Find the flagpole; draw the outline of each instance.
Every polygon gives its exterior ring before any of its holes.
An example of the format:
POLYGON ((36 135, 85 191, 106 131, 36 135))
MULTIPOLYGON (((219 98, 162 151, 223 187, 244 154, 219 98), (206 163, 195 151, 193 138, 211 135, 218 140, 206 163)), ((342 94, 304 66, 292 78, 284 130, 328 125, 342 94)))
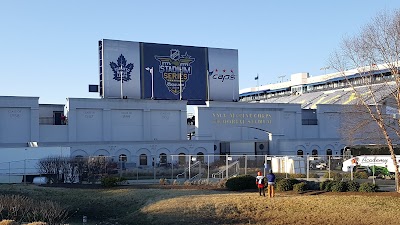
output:
POLYGON ((182 78, 181 80, 182 72, 182 68, 180 65, 180 100, 182 100, 182 78))
POLYGON ((235 100, 234 89, 235 85, 234 87, 235 82, 232 81, 232 100, 234 103, 235 100))
POLYGON ((258 96, 259 101, 260 99, 259 86, 259 74, 257 74, 257 85, 258 89, 257 87, 258 96))

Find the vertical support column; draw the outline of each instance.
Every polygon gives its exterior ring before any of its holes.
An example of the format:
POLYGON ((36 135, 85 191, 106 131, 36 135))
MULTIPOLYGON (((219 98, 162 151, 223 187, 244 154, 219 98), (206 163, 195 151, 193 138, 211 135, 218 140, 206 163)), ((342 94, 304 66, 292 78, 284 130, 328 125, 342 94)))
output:
POLYGON ((308 154, 306 158, 307 162, 307 181, 309 181, 309 156, 308 154))
POLYGON ((245 155, 245 175, 247 175, 247 155, 245 155))
POLYGON ((228 159, 228 157, 229 159, 228 154, 226 154, 226 178, 227 180, 229 176, 228 171, 229 163, 228 159))
POLYGON ((207 173, 207 183, 209 183, 210 171, 210 161, 209 156, 211 155, 207 155, 207 166, 208 164, 207 168, 208 166, 207 173))
POLYGON ((32 107, 30 111, 30 141, 40 141, 40 136, 39 119, 39 108, 37 107, 32 107))
POLYGON ((111 119, 112 118, 111 111, 110 109, 103 109, 103 118, 102 116, 103 124, 103 129, 102 136, 103 141, 111 141, 112 124, 111 119))
POLYGON ((144 109, 142 113, 143 121, 143 125, 142 129, 143 135, 143 140, 148 141, 152 141, 155 139, 152 137, 152 133, 151 131, 152 129, 151 118, 152 120, 151 115, 152 113, 150 109, 144 109))

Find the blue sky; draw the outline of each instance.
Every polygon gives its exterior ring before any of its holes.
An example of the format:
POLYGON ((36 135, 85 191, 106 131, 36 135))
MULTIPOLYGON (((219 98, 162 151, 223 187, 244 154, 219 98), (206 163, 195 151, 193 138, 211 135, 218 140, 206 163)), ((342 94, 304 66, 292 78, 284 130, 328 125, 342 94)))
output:
POLYGON ((2 0, 0 4, 0 27, 2 31, 0 37, 0 96, 37 96, 41 104, 57 103, 64 104, 67 97, 97 98, 98 94, 88 92, 88 84, 98 84, 98 61, 97 42, 101 39, 109 39, 210 47, 239 49, 239 79, 240 89, 258 85, 253 78, 259 74, 259 85, 272 83, 287 79, 294 73, 309 72, 312 77, 325 73, 320 68, 325 67, 330 54, 339 46, 344 36, 358 33, 359 29, 380 12, 400 8, 400 1, 388 0, 339 0, 325 1, 319 0, 287 1, 236 1, 230 0, 172 1, 127 1, 80 0, 62 1, 2 0))

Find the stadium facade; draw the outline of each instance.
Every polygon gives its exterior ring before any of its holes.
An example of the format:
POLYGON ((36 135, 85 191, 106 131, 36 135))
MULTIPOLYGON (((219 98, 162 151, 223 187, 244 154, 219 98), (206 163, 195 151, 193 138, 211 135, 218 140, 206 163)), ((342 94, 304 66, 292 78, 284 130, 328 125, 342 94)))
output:
POLYGON ((72 157, 89 156, 109 156, 116 160, 123 160, 138 166, 150 166, 155 162, 170 160, 170 155, 235 155, 239 154, 254 155, 341 155, 347 143, 341 136, 340 127, 344 107, 351 104, 355 100, 339 75, 326 75, 310 78, 307 73, 293 74, 290 81, 242 90, 239 93, 238 51, 233 49, 221 49, 112 40, 100 40, 99 45, 99 85, 94 90, 99 92, 100 98, 95 99, 83 98, 67 98, 66 104, 54 105, 39 104, 39 97, 22 97, 0 96, 0 148, 7 148, 60 146, 70 148, 72 157), (188 103, 194 106, 194 121, 188 122, 187 109, 188 103), (191 127, 195 128, 192 136, 191 127))

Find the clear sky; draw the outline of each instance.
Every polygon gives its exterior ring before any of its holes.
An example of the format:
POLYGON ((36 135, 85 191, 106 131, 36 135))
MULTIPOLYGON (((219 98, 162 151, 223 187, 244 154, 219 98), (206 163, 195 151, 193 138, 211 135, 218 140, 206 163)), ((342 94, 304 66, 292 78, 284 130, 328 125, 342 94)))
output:
POLYGON ((133 0, 115 1, 90 0, 52 1, 48 0, 1 0, 0 5, 0 96, 37 96, 41 104, 57 103, 64 104, 67 97, 97 98, 99 93, 88 93, 88 84, 98 84, 98 39, 109 39, 196 46, 239 49, 239 79, 240 89, 258 85, 254 78, 259 73, 259 85, 286 81, 292 73, 309 72, 312 77, 325 73, 321 68, 326 66, 329 56, 339 45, 344 36, 355 34, 379 12, 400 8, 400 0, 283 0, 275 1, 203 0, 197 1, 133 0))

